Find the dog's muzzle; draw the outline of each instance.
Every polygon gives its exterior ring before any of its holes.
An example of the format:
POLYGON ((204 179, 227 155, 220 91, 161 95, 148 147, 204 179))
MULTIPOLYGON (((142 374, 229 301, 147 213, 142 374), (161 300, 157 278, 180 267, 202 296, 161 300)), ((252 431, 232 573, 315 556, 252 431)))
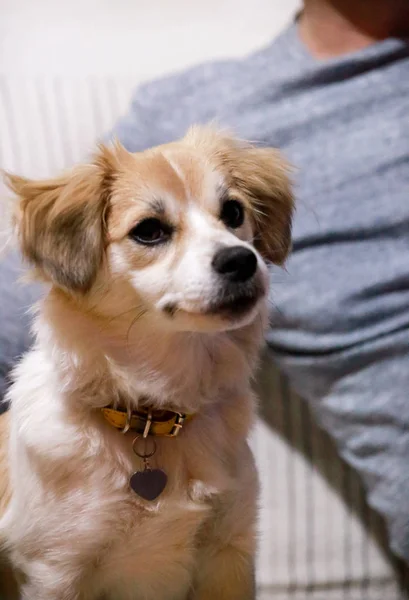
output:
POLYGON ((219 279, 218 293, 208 308, 207 314, 217 314, 229 317, 240 317, 253 308, 256 303, 265 293, 265 289, 260 277, 257 277, 257 255, 250 249, 239 245, 230 247, 225 247, 218 250, 213 259, 212 266, 219 279))

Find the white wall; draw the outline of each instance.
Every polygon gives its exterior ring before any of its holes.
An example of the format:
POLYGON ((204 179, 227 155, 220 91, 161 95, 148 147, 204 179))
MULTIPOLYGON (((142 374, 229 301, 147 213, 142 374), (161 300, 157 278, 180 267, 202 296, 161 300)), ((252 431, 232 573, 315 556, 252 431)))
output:
POLYGON ((275 35, 291 17, 299 4, 299 0, 0 0, 0 72, 28 75, 103 76, 123 76, 138 80, 145 79, 213 57, 240 55, 265 43, 275 35))

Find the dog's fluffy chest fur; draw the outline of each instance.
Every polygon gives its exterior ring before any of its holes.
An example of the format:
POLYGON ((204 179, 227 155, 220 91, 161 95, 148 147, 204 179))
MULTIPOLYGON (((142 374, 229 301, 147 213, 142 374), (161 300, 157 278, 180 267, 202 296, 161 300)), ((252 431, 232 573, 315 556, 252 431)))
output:
MULTIPOLYGON (((234 354, 231 348, 224 360, 223 355, 232 343, 225 340, 203 350, 180 344, 178 359, 187 375, 178 377, 176 368, 171 369, 172 375, 169 379, 163 369, 157 373, 157 378, 142 376, 148 359, 144 348, 143 370, 136 365, 131 375, 111 359, 98 362, 101 340, 88 344, 86 353, 66 333, 64 351, 60 347, 54 331, 39 320, 38 345, 20 364, 11 394, 12 405, 11 462, 13 497, 2 527, 14 547, 14 561, 26 572, 34 556, 42 557, 49 552, 64 556, 73 569, 74 555, 82 561, 78 584, 90 598, 124 598, 184 598, 194 575, 209 522, 216 525, 221 504, 234 512, 238 488, 249 485, 249 494, 254 495, 257 486, 246 441, 254 406, 248 386, 247 361, 241 352, 234 354), (143 463, 132 451, 133 432, 123 435, 103 420, 100 407, 109 403, 113 391, 124 393, 124 381, 129 388, 136 384, 159 394, 167 386, 168 398, 174 398, 181 393, 186 405, 202 406, 200 412, 187 424, 178 438, 156 438, 157 450, 150 466, 163 469, 168 477, 168 483, 162 495, 154 502, 143 501, 130 489, 129 480, 132 473, 143 468, 143 463), (237 360, 245 370, 245 378, 238 375, 237 360), (189 368, 195 369, 196 376, 191 378, 189 368), (228 377, 232 368, 236 377, 228 377)), ((71 314, 69 330, 74 337, 75 316, 71 314)))

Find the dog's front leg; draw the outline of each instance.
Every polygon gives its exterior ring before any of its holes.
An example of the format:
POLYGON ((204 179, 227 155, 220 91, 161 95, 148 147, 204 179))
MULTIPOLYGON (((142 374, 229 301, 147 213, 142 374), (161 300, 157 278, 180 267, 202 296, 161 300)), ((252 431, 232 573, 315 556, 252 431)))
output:
POLYGON ((198 570, 194 587, 188 600, 255 600, 256 596, 254 569, 254 561, 253 556, 244 554, 238 547, 231 545, 223 548, 213 555, 206 558, 198 564, 198 570))
POLYGON ((253 457, 247 444, 243 444, 242 453, 237 452, 237 485, 232 491, 213 499, 213 511, 198 537, 198 551, 195 575, 191 594, 187 600, 256 600, 255 574, 256 534, 258 482, 253 457))

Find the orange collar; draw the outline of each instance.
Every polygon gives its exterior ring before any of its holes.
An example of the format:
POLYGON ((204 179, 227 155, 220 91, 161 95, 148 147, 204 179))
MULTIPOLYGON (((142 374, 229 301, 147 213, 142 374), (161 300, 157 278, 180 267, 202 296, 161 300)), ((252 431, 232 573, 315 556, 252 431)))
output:
POLYGON ((128 412, 122 409, 115 409, 111 407, 106 407, 101 409, 103 415, 107 422, 124 433, 128 431, 133 431, 146 437, 147 435, 158 436, 176 437, 180 432, 186 422, 190 421, 194 415, 168 410, 140 409, 128 412))

